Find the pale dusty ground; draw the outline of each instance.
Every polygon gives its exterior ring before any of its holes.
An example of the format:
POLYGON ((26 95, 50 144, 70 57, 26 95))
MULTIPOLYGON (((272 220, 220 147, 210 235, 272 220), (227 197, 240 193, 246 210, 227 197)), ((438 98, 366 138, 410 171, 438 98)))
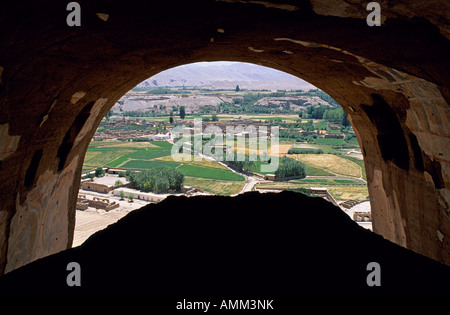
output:
POLYGON ((81 245, 87 238, 97 231, 105 228, 110 224, 114 223, 122 217, 127 214, 127 212, 117 213, 104 213, 98 212, 94 209, 89 208, 88 210, 84 211, 76 210, 76 221, 74 237, 73 246, 74 247, 81 245))
POLYGON ((98 196, 103 198, 107 198, 120 204, 119 208, 112 210, 108 212, 104 210, 99 210, 89 207, 86 211, 76 210, 76 218, 73 245, 73 247, 81 245, 88 237, 97 231, 106 228, 107 226, 116 222, 131 211, 142 207, 149 203, 139 200, 135 200, 131 203, 126 200, 121 201, 119 197, 115 197, 111 195, 97 193, 90 191, 80 190, 80 194, 84 194, 89 195, 89 200, 94 196, 98 196))
POLYGON ((360 160, 363 160, 363 156, 361 152, 359 151, 352 150, 352 151, 347 152, 346 155, 352 157, 356 158, 360 160))
MULTIPOLYGON (((370 212, 371 208, 370 203, 370 201, 364 201, 366 202, 362 202, 349 209, 343 209, 345 213, 347 213, 353 220, 353 213, 356 212, 370 212)), ((367 229, 372 230, 372 222, 357 222, 359 225, 367 229)))

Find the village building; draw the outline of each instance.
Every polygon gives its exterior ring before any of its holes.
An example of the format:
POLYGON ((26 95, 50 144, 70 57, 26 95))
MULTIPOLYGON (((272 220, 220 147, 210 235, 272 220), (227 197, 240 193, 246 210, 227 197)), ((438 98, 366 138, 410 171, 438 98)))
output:
POLYGON ((85 179, 81 181, 81 189, 93 191, 103 193, 108 193, 115 188, 122 187, 130 183, 123 177, 110 176, 106 175, 103 177, 97 177, 90 179, 85 179))
POLYGON ((108 211, 115 209, 119 207, 119 204, 106 198, 93 197, 92 199, 88 199, 86 195, 79 195, 77 200, 76 209, 81 210, 87 210, 89 206, 90 207, 103 210, 108 211))
POLYGON ((128 130, 105 130, 101 133, 97 132, 94 135, 93 140, 97 141, 110 140, 128 140, 132 139, 141 138, 145 139, 155 133, 155 130, 151 129, 149 129, 144 131, 128 130))
POLYGON ((337 202, 331 194, 329 193, 327 188, 323 187, 310 187, 307 191, 308 194, 313 195, 324 198, 326 200, 332 203, 333 205, 338 206, 338 204, 337 202))
POLYGON ((319 138, 332 139, 343 139, 345 138, 345 134, 343 133, 326 133, 328 134, 320 135, 319 138))
POLYGON ((366 200, 358 201, 350 200, 340 204, 342 210, 359 225, 363 227, 368 229, 372 229, 372 219, 370 201, 366 200))
POLYGON ((272 181, 276 179, 276 175, 274 174, 266 174, 265 176, 264 174, 264 179, 267 180, 272 180, 272 181))
POLYGON ((360 222, 363 221, 367 222, 372 221, 371 214, 370 212, 355 212, 354 211, 353 216, 354 221, 360 222))
POLYGON ((151 141, 155 141, 170 140, 172 136, 170 130, 168 134, 159 134, 148 136, 148 139, 151 141))
MULTIPOLYGON (((108 174, 117 175, 121 172, 125 173, 126 171, 126 169, 114 168, 110 168, 106 171, 108 174)), ((120 177, 119 179, 121 179, 120 177)))
POLYGON ((328 124, 328 127, 332 130, 338 130, 342 127, 338 124, 328 124))
POLYGON ((125 198, 129 198, 131 194, 133 196, 132 198, 156 203, 160 202, 165 199, 168 195, 166 194, 157 194, 149 192, 143 192, 138 190, 127 188, 122 188, 118 189, 114 189, 113 191, 113 195, 115 196, 119 196, 120 198, 121 192, 122 190, 125 198))

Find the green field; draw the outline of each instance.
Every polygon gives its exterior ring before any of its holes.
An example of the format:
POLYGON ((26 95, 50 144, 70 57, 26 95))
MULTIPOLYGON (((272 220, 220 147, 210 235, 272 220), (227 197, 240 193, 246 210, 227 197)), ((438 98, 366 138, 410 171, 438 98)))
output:
POLYGON ((164 141, 155 141, 151 143, 147 142, 143 143, 127 142, 113 141, 109 141, 105 143, 97 142, 94 145, 90 145, 87 151, 84 163, 83 168, 91 168, 107 166, 112 167, 139 168, 147 168, 145 167, 138 167, 139 162, 131 162, 135 160, 139 160, 148 161, 159 157, 163 157, 171 154, 171 144, 164 141))
MULTIPOLYGON (((279 147, 276 153, 261 147, 249 149, 248 141, 245 141, 245 148, 235 148, 237 152, 252 156, 256 155, 261 156, 265 153, 272 157, 272 163, 277 157, 281 158, 285 155, 303 162, 305 166, 306 178, 287 182, 273 182, 265 181, 258 185, 285 185, 290 188, 327 187, 332 195, 338 200, 353 199, 363 199, 367 198, 366 175, 364 161, 346 156, 349 150, 359 148, 358 140, 348 125, 338 118, 316 112, 305 110, 300 116, 298 112, 291 111, 258 113, 261 111, 253 111, 250 103, 243 107, 230 104, 217 108, 217 117, 220 122, 227 122, 238 119, 248 119, 280 127, 279 147), (345 139, 320 138, 319 130, 335 134, 341 132, 345 134, 345 139), (314 135, 301 133, 302 128, 305 131, 317 131, 314 135), (291 147, 299 148, 297 152, 287 153, 291 147), (337 130, 331 124, 339 125, 337 130)), ((224 165, 212 160, 194 161, 191 156, 172 156, 171 152, 172 144, 165 141, 146 142, 114 141, 92 141, 89 146, 83 166, 83 170, 106 166, 129 169, 151 169, 162 166, 177 169, 185 175, 185 185, 196 187, 215 194, 228 195, 239 193, 245 185, 245 177, 231 171, 224 165)), ((151 121, 164 124, 170 128, 168 112, 155 112, 149 117, 140 117, 139 113, 127 114, 131 118, 139 117, 140 121, 151 121)), ((218 93, 213 90, 209 91, 201 90, 177 91, 161 88, 149 90, 151 94, 187 93, 192 95, 199 94, 218 93)), ((190 123, 196 118, 202 118, 205 124, 212 119, 213 112, 199 110, 192 114, 190 112, 184 119, 190 123)), ((261 166, 268 163, 256 160, 252 167, 252 172, 265 175, 275 171, 261 172, 261 166)), ((244 91, 220 91, 232 97, 246 95, 244 91)), ((151 129, 156 130, 154 126, 145 127, 141 124, 126 127, 134 130, 151 129)), ((248 101, 252 102, 261 98, 249 90, 248 101)), ((332 97, 316 92, 307 95, 316 95, 329 102, 332 97)), ((261 96, 276 97, 271 91, 264 92, 258 91, 261 96)), ((124 115, 112 115, 111 120, 126 119, 124 115)), ((117 127, 105 124, 104 126, 100 125, 99 130, 117 127)), ((172 118, 179 119, 179 112, 175 112, 172 118)), ((282 92, 277 96, 295 94, 282 92)), ((330 104, 339 105, 333 100, 330 104)), ((145 94, 147 90, 140 91, 145 94)))
POLYGON ((231 171, 224 166, 214 161, 207 160, 193 161, 195 160, 175 162, 171 155, 172 144, 165 141, 143 142, 144 143, 112 141, 107 142, 96 142, 88 147, 83 168, 83 170, 92 169, 105 166, 133 169, 150 169, 158 167, 165 167, 176 168, 186 176, 186 180, 185 184, 216 194, 223 188, 222 194, 227 195, 238 193, 244 185, 245 177, 231 171))
POLYGON ((344 143, 344 139, 325 138, 324 138, 318 138, 313 141, 317 144, 324 144, 335 145, 342 144, 344 143))
POLYGON ((243 181, 246 179, 242 176, 229 170, 225 170, 214 168, 204 167, 184 164, 177 168, 179 171, 183 172, 185 176, 198 177, 212 179, 226 180, 233 181, 243 181))
POLYGON ((355 179, 343 179, 324 177, 320 177, 322 178, 308 178, 296 180, 293 181, 296 182, 303 183, 320 184, 325 184, 346 185, 366 185, 363 181, 355 179))
POLYGON ((121 166, 122 168, 139 169, 149 169, 159 167, 163 167, 176 168, 180 166, 180 164, 169 162, 150 160, 130 160, 121 166))
MULTIPOLYGON (((368 199, 368 190, 366 185, 339 185, 327 183, 318 183, 317 187, 318 186, 326 188, 333 197, 338 200, 342 201, 351 199, 360 201, 368 199)), ((294 190, 301 188, 307 189, 315 185, 311 183, 304 183, 296 181, 290 181, 286 182, 269 182, 258 184, 257 187, 263 189, 281 188, 285 189, 294 190)))
MULTIPOLYGON (((183 156, 186 160, 175 161, 171 153, 172 144, 165 141, 143 142, 113 141, 98 141, 91 143, 86 153, 83 170, 93 169, 104 166, 134 169, 150 169, 162 166, 166 167, 175 168, 185 174, 185 185, 196 187, 213 194, 228 195, 239 193, 245 184, 245 177, 230 170, 222 164, 212 160, 195 161, 191 155, 183 156)), ((357 178, 366 178, 364 162, 355 158, 345 156, 340 153, 332 154, 295 154, 287 155, 304 162, 307 178, 283 183, 261 183, 259 187, 270 186, 285 186, 290 189, 303 188, 308 188, 312 186, 327 187, 332 195, 337 199, 342 200, 349 198, 361 200, 367 197, 367 188, 364 181, 357 178)), ((308 145, 312 148, 322 148, 325 152, 329 152, 328 146, 343 141, 339 139, 314 139, 325 143, 308 145)), ((292 145, 300 146, 295 141, 281 140, 280 145, 280 156, 285 155, 292 145)), ((261 166, 267 162, 255 161, 252 171, 261 173, 261 166)))
POLYGON ((121 158, 121 157, 126 156, 135 152, 135 151, 131 149, 119 148, 88 148, 84 161, 83 168, 95 168, 100 166, 109 165, 111 162, 121 158))
POLYGON ((232 181, 212 179, 196 177, 185 176, 185 185, 195 187, 209 192, 213 194, 228 196, 232 195, 237 194, 241 191, 246 182, 242 181, 232 181))

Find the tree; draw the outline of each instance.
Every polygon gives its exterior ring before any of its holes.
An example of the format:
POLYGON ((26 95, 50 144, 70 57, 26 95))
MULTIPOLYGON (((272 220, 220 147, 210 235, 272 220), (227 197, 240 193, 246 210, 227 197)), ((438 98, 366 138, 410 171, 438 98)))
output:
POLYGON ((324 112, 323 117, 323 119, 337 123, 339 123, 343 121, 343 116, 345 116, 345 113, 344 113, 342 108, 338 107, 340 108, 332 109, 328 109, 324 112))
POLYGON ((302 123, 301 126, 302 129, 306 131, 314 131, 315 129, 315 127, 312 120, 308 120, 306 123, 302 123))
POLYGON ((169 123, 172 124, 173 124, 174 121, 173 116, 173 112, 170 112, 169 123))
POLYGON ((162 167, 158 167, 148 170, 144 170, 140 172, 134 172, 130 174, 129 178, 130 182, 130 186, 137 189, 148 192, 152 191, 160 193, 165 193, 172 189, 173 190, 180 190, 184 182, 184 174, 177 170, 172 168, 162 167))
POLYGON ((186 118, 185 117, 185 106, 180 106, 179 111, 181 120, 182 119, 186 118))
POLYGON ((240 161, 236 159, 233 159, 230 161, 227 162, 232 165, 239 170, 243 171, 252 172, 253 169, 255 164, 254 161, 257 160, 253 157, 252 156, 252 160, 249 155, 246 155, 244 161, 240 161))
POLYGON ((134 200, 134 196, 131 192, 128 196, 130 202, 133 202, 134 200))
POLYGON ((151 185, 152 185, 150 181, 148 180, 146 181, 141 185, 141 189, 142 191, 147 192, 151 191, 151 185))
POLYGON ((327 109, 327 107, 325 106, 314 107, 310 106, 311 107, 308 107, 307 111, 310 117, 308 118, 317 119, 321 119, 326 117, 323 117, 325 112, 327 109))
POLYGON ((103 177, 105 173, 105 172, 102 167, 97 167, 95 173, 95 177, 103 177))
POLYGON ((113 111, 111 110, 109 110, 105 116, 106 121, 108 122, 110 121, 110 117, 113 115, 113 111))
POLYGON ((170 186, 169 179, 164 177, 156 177, 154 180, 154 191, 157 193, 163 193, 167 192, 170 188, 170 186))
POLYGON ((236 85, 235 91, 238 92, 240 91, 240 89, 239 85, 236 85))
POLYGON ((306 176, 305 167, 303 163, 299 161, 284 156, 281 160, 281 162, 278 167, 278 168, 275 172, 276 178, 281 178, 297 176, 301 178, 307 177, 306 176))
POLYGON ((216 114, 212 114, 212 121, 218 121, 218 118, 216 114))
POLYGON ((120 200, 124 200, 125 196, 125 193, 122 189, 119 194, 120 194, 120 200))
POLYGON ((347 143, 356 136, 352 135, 354 134, 347 134, 345 137, 344 141, 347 143))

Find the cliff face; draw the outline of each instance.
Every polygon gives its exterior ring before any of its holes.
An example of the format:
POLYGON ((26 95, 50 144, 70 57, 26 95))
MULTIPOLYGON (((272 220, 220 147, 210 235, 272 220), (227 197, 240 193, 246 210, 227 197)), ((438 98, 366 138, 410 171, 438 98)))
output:
POLYGON ((393 4, 380 0, 382 26, 368 27, 366 4, 361 1, 328 0, 280 1, 153 1, 131 0, 126 3, 102 0, 81 3, 81 26, 67 26, 67 3, 43 0, 37 6, 29 1, 2 3, 0 25, 0 186, 0 273, 6 273, 35 260, 71 247, 75 218, 75 208, 83 159, 88 145, 101 119, 122 96, 140 82, 162 71, 179 65, 201 61, 240 61, 264 65, 302 78, 326 92, 342 106, 354 129, 364 156, 371 204, 374 231, 393 242, 450 266, 450 60, 449 21, 450 3, 446 1, 401 0, 393 4))
POLYGON ((20 292, 46 294, 135 294, 187 296, 192 295, 239 295, 243 297, 253 295, 368 294, 449 293, 450 268, 398 246, 369 231, 360 227, 338 208, 319 198, 311 198, 297 193, 283 192, 278 194, 249 193, 232 198, 222 197, 171 197, 156 205, 149 205, 133 212, 104 230, 96 233, 80 246, 39 260, 0 277, 0 293, 13 294, 20 292), (79 262, 81 286, 67 287, 66 280, 70 272, 65 269, 69 262, 79 262), (366 280, 373 269, 367 267, 370 262, 377 262, 380 267, 380 286, 369 287, 366 280))

